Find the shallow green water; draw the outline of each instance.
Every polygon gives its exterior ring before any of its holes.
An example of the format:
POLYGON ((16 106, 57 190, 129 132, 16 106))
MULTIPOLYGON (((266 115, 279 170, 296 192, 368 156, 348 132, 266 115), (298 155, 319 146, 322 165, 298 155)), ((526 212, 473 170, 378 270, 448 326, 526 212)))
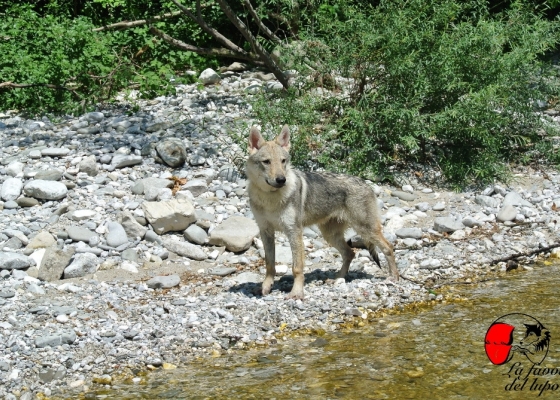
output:
POLYGON ((535 317, 550 331, 551 339, 548 354, 540 367, 556 368, 560 372, 560 265, 538 267, 534 270, 476 286, 455 288, 451 292, 468 298, 469 302, 439 304, 421 312, 387 316, 374 322, 370 326, 348 333, 327 334, 323 337, 297 338, 270 348, 249 351, 193 363, 189 368, 151 373, 142 384, 115 384, 111 391, 99 390, 87 398, 128 399, 368 399, 462 399, 560 398, 560 375, 530 376, 522 391, 509 391, 504 388, 515 379, 514 371, 524 377, 533 363, 517 352, 507 364, 497 366, 491 363, 485 353, 484 342, 486 331, 495 319, 509 313, 524 313, 535 317), (539 396, 540 386, 548 381, 549 388, 539 396))

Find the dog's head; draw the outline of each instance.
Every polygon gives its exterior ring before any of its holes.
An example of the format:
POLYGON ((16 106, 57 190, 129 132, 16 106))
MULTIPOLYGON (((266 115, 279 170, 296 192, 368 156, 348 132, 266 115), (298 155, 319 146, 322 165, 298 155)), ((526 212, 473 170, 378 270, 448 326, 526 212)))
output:
POLYGON ((265 141, 257 127, 253 126, 250 131, 248 147, 249 157, 248 161, 247 174, 250 180, 255 183, 260 184, 264 181, 273 191, 285 186, 290 165, 289 163, 290 159, 289 153, 290 145, 290 135, 288 126, 284 125, 280 134, 272 141, 265 141))

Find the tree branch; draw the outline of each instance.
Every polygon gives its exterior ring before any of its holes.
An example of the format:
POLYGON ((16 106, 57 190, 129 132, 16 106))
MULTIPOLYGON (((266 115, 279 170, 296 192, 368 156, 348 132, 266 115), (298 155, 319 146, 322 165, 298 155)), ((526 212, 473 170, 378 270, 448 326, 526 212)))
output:
POLYGON ((203 48, 191 45, 170 36, 158 29, 150 25, 149 31, 153 34, 157 36, 166 42, 182 50, 196 52, 194 53, 211 56, 226 57, 248 61, 257 65, 263 65, 263 63, 257 59, 256 55, 248 53, 239 53, 228 49, 218 48, 203 48))
POLYGON ((211 27, 206 23, 202 17, 201 10, 202 5, 201 5, 199 0, 197 0, 196 5, 197 14, 196 16, 186 7, 180 3, 176 0, 172 0, 175 5, 186 15, 199 25, 202 29, 213 37, 221 44, 227 48, 237 53, 243 54, 247 54, 247 52, 232 42, 220 33, 215 29, 211 27))
POLYGON ((256 10, 253 7, 249 0, 244 0, 244 4, 253 18, 256 22, 260 30, 264 32, 272 41, 278 44, 281 43, 281 39, 277 36, 267 27, 264 24, 257 14, 256 10))
POLYGON ((0 83, 0 89, 16 89, 23 88, 42 87, 46 87, 52 89, 61 90, 65 90, 70 92, 79 99, 81 100, 81 98, 74 89, 68 88, 64 86, 43 83, 25 84, 19 84, 8 81, 6 82, 0 83))
POLYGON ((147 19, 138 20, 132 21, 123 21, 109 25, 93 29, 94 32, 98 32, 112 30, 128 29, 134 27, 152 23, 158 21, 175 17, 180 15, 183 13, 180 11, 174 11, 176 12, 167 13, 159 16, 155 16, 151 18, 147 19))
POLYGON ((222 10, 234 25, 243 35, 250 44, 259 57, 281 83, 286 90, 289 86, 289 81, 278 66, 270 56, 268 53, 256 39, 247 27, 235 14, 229 5, 225 0, 217 0, 222 10))

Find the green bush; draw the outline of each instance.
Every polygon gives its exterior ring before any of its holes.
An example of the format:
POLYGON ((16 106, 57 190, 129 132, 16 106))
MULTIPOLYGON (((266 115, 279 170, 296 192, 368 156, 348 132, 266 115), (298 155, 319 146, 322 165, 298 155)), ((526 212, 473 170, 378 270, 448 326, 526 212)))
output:
POLYGON ((17 109, 31 113, 46 112, 75 112, 82 111, 96 103, 110 100, 117 92, 125 88, 136 88, 144 98, 173 92, 173 83, 180 83, 182 79, 177 76, 176 69, 186 69, 193 64, 210 63, 193 53, 176 51, 165 46, 159 46, 147 32, 147 28, 141 27, 126 31, 104 32, 93 32, 94 26, 88 18, 80 17, 72 19, 49 15, 40 15, 26 6, 14 6, 0 17, 0 51, 3 56, 0 65, 0 81, 32 86, 24 88, 0 88, 0 99, 1 109, 17 109))
POLYGON ((413 162, 431 163, 439 168, 447 180, 460 185, 473 180, 485 182, 504 177, 507 163, 519 160, 522 153, 536 159, 549 155, 551 147, 541 117, 535 113, 535 104, 559 92, 540 57, 558 44, 558 23, 543 19, 520 1, 504 12, 491 15, 484 1, 438 1, 422 0, 396 1, 382 0, 377 7, 323 6, 316 22, 306 33, 303 56, 297 54, 301 79, 287 95, 264 94, 254 102, 255 113, 265 126, 277 126, 287 123, 298 126, 294 152, 294 162, 305 167, 310 160, 327 169, 344 171, 370 178, 387 178, 389 167, 409 166, 413 162), (329 89, 326 96, 317 95, 321 89, 329 89))

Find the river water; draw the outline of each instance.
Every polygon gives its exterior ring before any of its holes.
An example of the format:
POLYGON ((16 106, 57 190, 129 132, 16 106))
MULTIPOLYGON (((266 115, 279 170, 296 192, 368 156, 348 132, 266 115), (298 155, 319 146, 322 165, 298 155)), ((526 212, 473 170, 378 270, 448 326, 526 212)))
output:
MULTIPOLYGON (((110 390, 100 389, 87 394, 88 399, 333 399, 507 399, 560 398, 560 268, 560 264, 549 265, 539 264, 531 271, 516 272, 506 277, 473 286, 460 286, 443 289, 449 297, 457 299, 394 315, 383 316, 360 328, 322 335, 291 338, 272 347, 237 352, 230 355, 196 361, 187 368, 152 372, 137 383, 125 382, 114 385, 110 390), (523 354, 515 352, 512 359, 503 365, 494 365, 485 353, 485 336, 491 324, 500 317, 511 313, 524 313, 536 318, 550 333, 551 340, 544 361, 536 366, 523 354)), ((526 331, 511 315, 505 319, 515 324, 515 339, 526 331)), ((532 321, 528 316, 517 320, 532 321)))

